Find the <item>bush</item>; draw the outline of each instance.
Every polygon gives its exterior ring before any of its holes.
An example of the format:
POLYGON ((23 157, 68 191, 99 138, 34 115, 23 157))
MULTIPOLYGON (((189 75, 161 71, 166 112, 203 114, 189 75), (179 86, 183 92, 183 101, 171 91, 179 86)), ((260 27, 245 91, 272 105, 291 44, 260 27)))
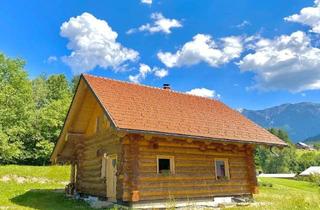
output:
POLYGON ((319 174, 313 173, 315 174, 311 174, 309 177, 310 182, 312 182, 316 184, 318 186, 320 186, 320 174, 319 174))
POLYGON ((260 186, 267 187, 271 187, 269 188, 273 187, 273 184, 271 183, 263 182, 259 182, 258 185, 260 186))

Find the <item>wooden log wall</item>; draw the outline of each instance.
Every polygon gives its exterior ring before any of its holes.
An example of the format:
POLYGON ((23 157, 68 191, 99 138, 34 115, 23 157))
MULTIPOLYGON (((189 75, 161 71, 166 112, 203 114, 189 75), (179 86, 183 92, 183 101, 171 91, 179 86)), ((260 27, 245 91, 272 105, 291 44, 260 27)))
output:
POLYGON ((101 177, 101 173, 103 153, 112 154, 118 154, 120 150, 119 138, 110 132, 105 131, 91 137, 84 139, 84 145, 81 158, 78 159, 78 165, 77 174, 78 172, 77 181, 77 190, 82 193, 104 197, 106 196, 106 181, 105 177, 101 177))
POLYGON ((82 138, 82 141, 76 144, 77 175, 76 182, 76 187, 78 192, 97 196, 106 197, 106 178, 101 176, 102 160, 105 153, 108 155, 116 154, 119 155, 120 151, 120 145, 119 136, 117 136, 107 120, 102 113, 101 109, 97 108, 92 115, 85 134, 82 138), (97 125, 97 117, 99 117, 99 125, 97 125), (96 127, 99 126, 99 129, 96 127))
POLYGON ((220 144, 216 143, 190 140, 161 139, 144 137, 134 143, 130 142, 130 138, 126 138, 122 143, 124 152, 124 176, 126 177, 123 182, 122 192, 124 201, 133 201, 132 194, 133 190, 139 191, 139 201, 158 199, 183 198, 191 198, 212 197, 222 195, 237 195, 250 194, 254 193, 256 182, 254 173, 253 154, 253 147, 239 144, 220 144), (175 174, 165 175, 157 174, 157 155, 163 155, 174 156, 175 174), (225 181, 216 180, 214 162, 214 158, 227 158, 229 163, 230 179, 225 181), (138 168, 134 173, 133 162, 138 168), (139 176, 135 179, 135 173, 139 176), (137 150, 133 154, 132 150, 137 150), (137 164, 133 161, 137 159, 137 164))

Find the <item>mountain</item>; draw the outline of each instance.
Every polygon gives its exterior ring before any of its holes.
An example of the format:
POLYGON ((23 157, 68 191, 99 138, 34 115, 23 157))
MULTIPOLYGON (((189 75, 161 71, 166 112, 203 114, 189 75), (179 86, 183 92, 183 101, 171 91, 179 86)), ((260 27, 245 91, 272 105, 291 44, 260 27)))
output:
POLYGON ((304 142, 308 144, 311 144, 320 143, 320 134, 312 137, 307 138, 304 142))
POLYGON ((274 127, 275 128, 281 128, 287 131, 291 139, 295 142, 302 141, 310 137, 315 136, 320 134, 320 104, 316 103, 302 102, 303 103, 289 104, 285 104, 269 108, 262 110, 252 110, 242 109, 240 112, 245 116, 253 121, 263 127, 268 128, 274 127))

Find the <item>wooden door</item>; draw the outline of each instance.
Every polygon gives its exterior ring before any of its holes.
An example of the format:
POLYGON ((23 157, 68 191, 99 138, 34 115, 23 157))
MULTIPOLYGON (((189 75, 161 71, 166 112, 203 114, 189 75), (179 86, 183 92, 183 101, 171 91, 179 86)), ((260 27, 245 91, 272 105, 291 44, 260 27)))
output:
POLYGON ((107 156, 106 177, 106 182, 107 194, 108 200, 115 201, 116 199, 116 185, 117 179, 116 175, 117 169, 117 156, 115 155, 109 155, 111 156, 107 156))

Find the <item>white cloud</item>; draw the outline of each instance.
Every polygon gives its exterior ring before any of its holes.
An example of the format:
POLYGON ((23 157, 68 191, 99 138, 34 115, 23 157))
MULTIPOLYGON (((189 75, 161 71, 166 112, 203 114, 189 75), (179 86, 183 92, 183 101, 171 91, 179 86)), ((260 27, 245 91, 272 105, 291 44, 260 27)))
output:
POLYGON ((151 5, 152 4, 152 0, 141 0, 141 3, 147 4, 151 5))
POLYGON ((250 71, 255 73, 255 79, 256 83, 253 88, 256 88, 264 90, 288 90, 292 92, 300 92, 306 90, 320 89, 320 49, 311 46, 310 38, 303 31, 298 31, 288 35, 284 35, 271 39, 264 39, 262 38, 254 44, 253 52, 246 55, 239 63, 240 69, 243 71, 250 71))
POLYGON ((137 60, 139 53, 134 50, 126 48, 116 41, 118 34, 110 27, 106 21, 98 19, 89 13, 83 13, 82 15, 70 18, 69 21, 63 23, 60 29, 61 36, 70 39, 67 48, 72 51, 70 55, 63 57, 63 61, 70 66, 73 72, 77 74, 91 70, 98 66, 105 68, 111 67, 116 69, 121 67, 125 62, 137 60))
POLYGON ((148 74, 152 73, 157 77, 162 78, 168 75, 168 70, 161 68, 155 67, 151 68, 150 66, 141 63, 139 69, 139 73, 135 75, 130 75, 129 78, 130 81, 135 83, 139 83, 144 79, 145 79, 148 74))
POLYGON ((301 10, 299 14, 296 14, 283 18, 287 21, 295 22, 303 24, 311 27, 312 28, 311 31, 315 33, 320 33, 320 0, 315 0, 314 3, 315 4, 314 7, 306 7, 302 9, 301 10))
POLYGON ((139 71, 139 73, 135 75, 130 75, 129 78, 130 81, 136 83, 140 83, 141 81, 141 80, 145 79, 146 75, 152 71, 152 70, 148 65, 144 64, 140 64, 139 71))
POLYGON ((193 40, 188 42, 184 44, 182 48, 175 53, 165 52, 159 52, 157 55, 160 60, 169 68, 173 67, 188 66, 194 65, 204 61, 213 67, 217 67, 222 64, 227 63, 233 59, 239 57, 243 49, 240 37, 231 36, 220 39, 219 43, 217 43, 208 35, 198 34, 193 37, 193 40))
POLYGON ((251 23, 249 21, 245 20, 243 21, 239 24, 234 27, 241 29, 247 26, 251 25, 251 23))
POLYGON ((188 94, 199 96, 211 98, 215 98, 219 99, 221 96, 214 91, 216 90, 212 90, 204 88, 196 88, 186 92, 188 94))
POLYGON ((47 63, 52 63, 58 60, 59 59, 55 56, 49 56, 47 60, 47 63))
POLYGON ((153 68, 154 74, 155 76, 161 78, 166 77, 168 74, 169 73, 167 69, 160 68, 156 67, 153 68))
POLYGON ((163 32, 161 33, 169 34, 171 33, 171 29, 174 28, 178 28, 182 27, 182 26, 181 22, 175 19, 170 19, 166 18, 160 13, 152 13, 151 15, 151 19, 152 19, 155 21, 151 24, 149 23, 142 25, 138 28, 134 28, 127 31, 127 34, 131 34, 140 31, 146 31, 150 33, 163 32))

